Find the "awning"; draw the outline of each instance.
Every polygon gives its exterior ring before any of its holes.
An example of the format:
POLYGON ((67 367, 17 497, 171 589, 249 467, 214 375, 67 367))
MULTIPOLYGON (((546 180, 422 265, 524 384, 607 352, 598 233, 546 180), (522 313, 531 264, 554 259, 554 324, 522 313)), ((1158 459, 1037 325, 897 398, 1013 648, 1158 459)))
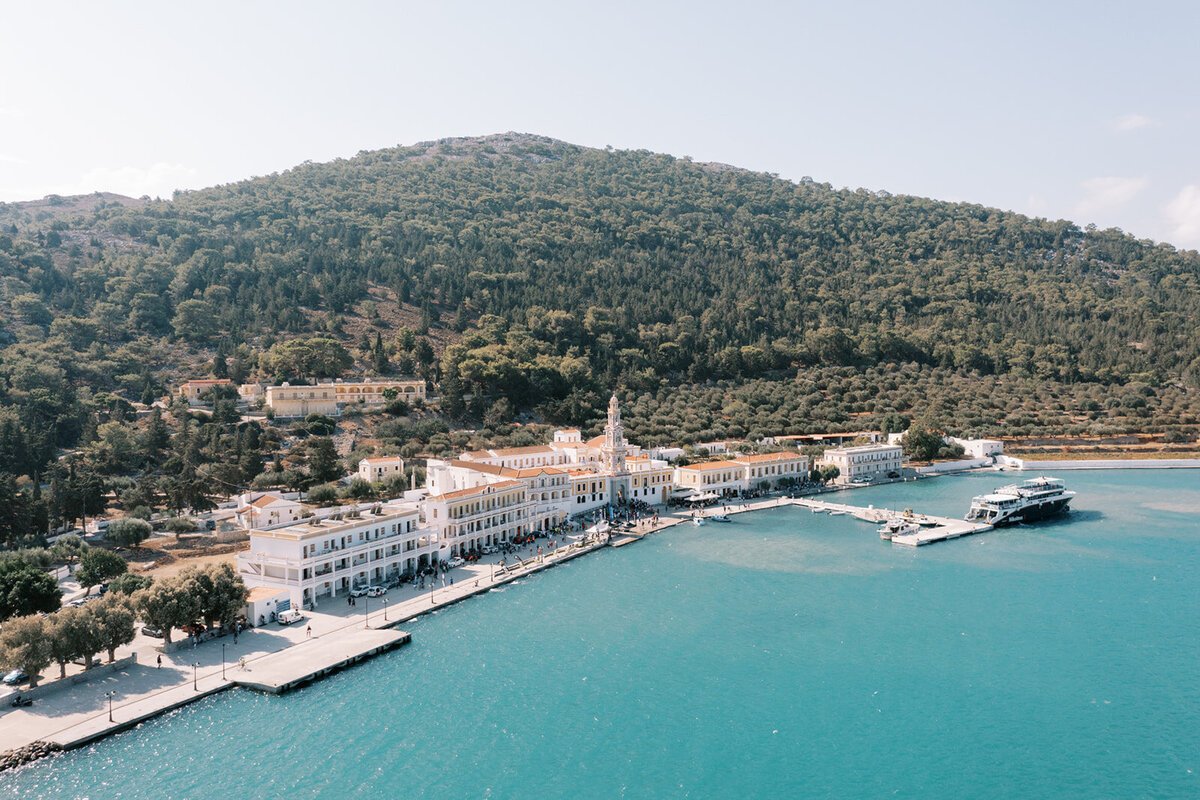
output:
POLYGON ((599 533, 605 533, 610 530, 610 526, 607 521, 601 520, 601 521, 585 530, 587 531, 585 532, 594 534, 599 533))

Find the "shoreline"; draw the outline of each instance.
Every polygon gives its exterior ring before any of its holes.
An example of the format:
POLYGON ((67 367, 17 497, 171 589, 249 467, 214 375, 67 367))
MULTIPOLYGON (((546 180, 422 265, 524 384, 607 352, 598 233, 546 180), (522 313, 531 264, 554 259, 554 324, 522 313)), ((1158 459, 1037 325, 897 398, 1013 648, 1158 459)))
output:
MULTIPOLYGON (((306 640, 245 660, 243 665, 214 667, 190 680, 113 707, 114 713, 133 711, 132 715, 110 722, 108 710, 97 712, 80 721, 18 743, 0 753, 0 771, 18 768, 55 752, 77 749, 233 687, 278 694, 303 686, 409 643, 411 635, 395 628, 410 621, 587 554, 628 544, 691 521, 692 511, 677 509, 660 514, 657 524, 644 519, 631 531, 617 533, 601 541, 574 541, 546 554, 536 555, 493 577, 465 578, 457 583, 432 589, 389 607, 377 609, 359 619, 356 613, 341 626, 306 640), (381 641, 377 633, 392 633, 393 638, 381 641), (323 660, 317 651, 330 651, 323 660)), ((706 518, 722 513, 732 515, 800 504, 788 496, 773 496, 706 508, 699 513, 706 518)), ((805 497, 841 492, 867 486, 843 486, 806 493, 805 497)), ((924 480, 932 475, 880 483, 873 486, 924 480)), ((974 468, 944 475, 994 471, 990 468, 974 468)), ((1117 464, 1107 468, 1122 468, 1130 464, 1117 464)))

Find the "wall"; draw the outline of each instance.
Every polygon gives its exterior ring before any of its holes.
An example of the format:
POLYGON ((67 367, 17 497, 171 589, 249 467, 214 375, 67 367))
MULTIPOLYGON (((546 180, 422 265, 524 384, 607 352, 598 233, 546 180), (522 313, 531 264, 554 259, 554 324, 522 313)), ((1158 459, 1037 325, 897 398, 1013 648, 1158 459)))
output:
POLYGON ((1013 466, 1026 470, 1044 470, 1051 471, 1097 469, 1152 469, 1175 468, 1200 468, 1200 459, 1135 459, 1036 461, 1008 458, 1008 462, 1017 462, 1013 466))
POLYGON ((918 473, 924 475, 932 475, 949 473, 990 466, 993 462, 991 458, 977 458, 935 463, 930 465, 916 468, 918 473))

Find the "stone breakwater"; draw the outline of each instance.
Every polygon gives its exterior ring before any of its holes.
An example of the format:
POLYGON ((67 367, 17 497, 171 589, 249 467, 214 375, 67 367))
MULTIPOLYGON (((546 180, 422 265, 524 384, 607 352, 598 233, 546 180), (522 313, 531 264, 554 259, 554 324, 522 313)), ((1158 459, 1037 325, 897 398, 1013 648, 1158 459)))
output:
POLYGON ((35 741, 21 747, 0 753, 0 772, 16 768, 51 754, 63 750, 60 746, 52 742, 40 741, 35 741))

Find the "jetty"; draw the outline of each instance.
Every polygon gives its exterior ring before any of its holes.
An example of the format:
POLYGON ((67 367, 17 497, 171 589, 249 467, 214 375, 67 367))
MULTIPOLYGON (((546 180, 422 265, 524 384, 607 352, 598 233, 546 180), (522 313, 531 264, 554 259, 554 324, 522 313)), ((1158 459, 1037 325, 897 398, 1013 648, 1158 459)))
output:
POLYGON ((898 512, 893 510, 876 508, 872 506, 862 507, 805 498, 796 498, 791 501, 793 505, 809 508, 815 513, 826 512, 833 514, 846 514, 863 521, 878 524, 896 520, 917 524, 922 529, 915 533, 892 536, 892 544, 916 547, 993 530, 993 525, 933 515, 898 512))

